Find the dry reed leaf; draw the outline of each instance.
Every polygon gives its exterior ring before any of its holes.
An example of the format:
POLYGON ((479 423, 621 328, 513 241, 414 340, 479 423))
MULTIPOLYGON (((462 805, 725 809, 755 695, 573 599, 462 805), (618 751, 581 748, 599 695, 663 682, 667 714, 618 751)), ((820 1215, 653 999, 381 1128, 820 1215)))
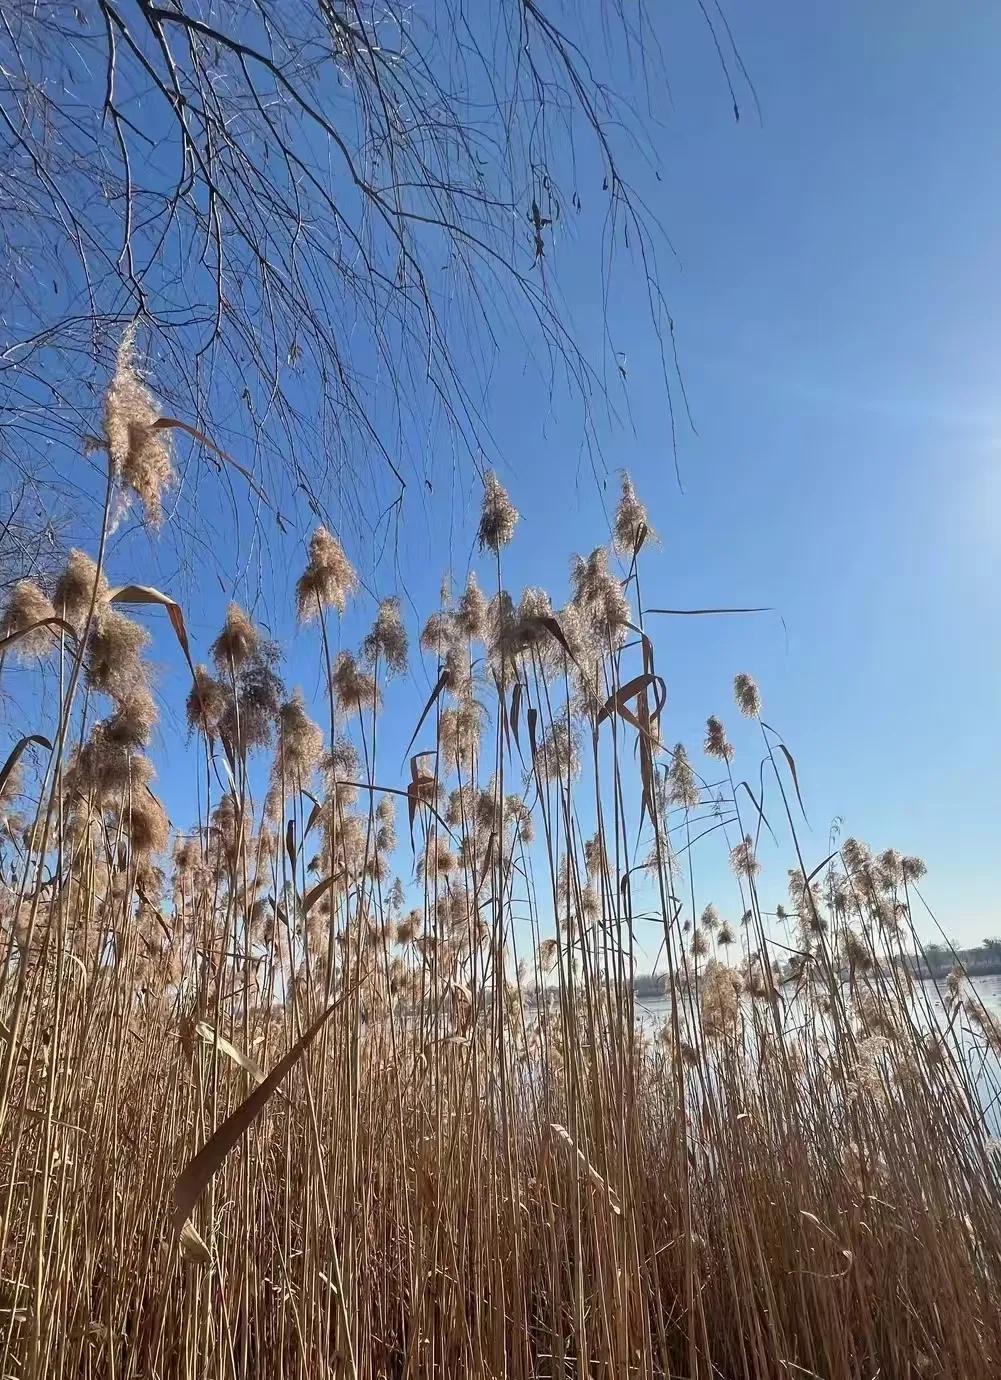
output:
POLYGON ((565 635, 556 618, 550 615, 542 615, 526 620, 528 623, 537 625, 548 631, 561 646, 574 665, 581 669, 565 635))
POLYGON ((286 1075, 306 1052, 317 1037, 328 1019, 350 995, 350 990, 326 1009, 256 1088, 217 1129, 203 1147, 189 1162, 175 1180, 173 1222, 176 1230, 180 1236, 199 1197, 232 1148, 256 1120, 286 1075))
POLYGON ((629 700, 639 697, 648 687, 655 691, 656 706, 652 714, 647 711, 648 717, 654 721, 658 719, 666 703, 667 695, 666 685, 663 678, 651 672, 647 672, 633 678, 612 695, 608 699, 596 717, 599 725, 614 712, 642 732, 647 730, 639 718, 626 708, 629 700))
POLYGON ((605 1196, 612 1211, 617 1215, 621 1215, 621 1206, 616 1193, 609 1183, 591 1163, 583 1152, 576 1144, 569 1132, 562 1124, 554 1122, 547 1127, 547 1133, 556 1137, 576 1156, 579 1164, 594 1187, 605 1196))
POLYGON ((278 526, 283 533, 287 531, 287 526, 279 510, 274 507, 261 487, 248 469, 219 447, 204 433, 178 418, 161 417, 153 425, 155 430, 179 430, 190 436, 217 456, 224 460, 243 476, 254 493, 274 515, 278 526))
POLYGON ((85 1136, 89 1134, 84 1127, 76 1123, 68 1122, 51 1116, 45 1108, 34 1107, 25 1105, 24 1114, 30 1125, 50 1121, 51 1125, 75 1132, 85 1136))
POLYGON ((760 821, 764 824, 773 840, 777 841, 761 805, 756 798, 747 781, 742 781, 737 785, 737 790, 743 788, 750 799, 756 810, 760 821))
MULTIPOLYGON (((200 695, 196 670, 191 654, 183 613, 179 604, 168 595, 152 587, 137 585, 127 585, 111 590, 108 595, 109 602, 131 604, 155 604, 165 608, 192 677, 196 694, 200 695)), ((229 760, 229 749, 225 748, 222 762, 232 789, 236 791, 236 784, 229 760)))
POLYGON ((781 741, 778 745, 785 758, 790 769, 798 801, 804 820, 808 822, 808 818, 806 813, 801 794, 796 765, 791 753, 785 745, 781 741))
POLYGON ((415 740, 429 713, 445 686, 448 678, 448 672, 443 670, 423 709, 411 738, 403 755, 405 759, 415 740))
POLYGON ((39 620, 0 639, 0 656, 8 650, 40 628, 46 627, 54 630, 57 629, 69 635, 73 640, 77 642, 77 633, 70 623, 58 616, 53 615, 39 620))
POLYGON ((34 744, 42 746, 51 751, 53 746, 48 739, 38 734, 31 734, 21 738, 11 751, 0 770, 0 793, 1 793, 21 756, 29 745, 34 744))
POLYGON ((112 603, 139 604, 155 604, 165 608, 178 641, 194 678, 195 672, 182 611, 179 604, 169 596, 152 587, 137 585, 125 585, 109 591, 108 601, 112 603))
POLYGON ((834 1234, 813 1212, 803 1209, 799 1210, 801 1216, 815 1225, 826 1235, 833 1240, 837 1239, 834 1234))
MULTIPOLYGON (((842 1278, 847 1274, 853 1263, 854 1257, 852 1251, 846 1248, 839 1248, 839 1253, 847 1262, 843 1270, 829 1274, 820 1273, 809 1270, 803 1270, 795 1272, 821 1279, 830 1280, 842 1278)), ((837 1244, 838 1239, 835 1233, 817 1216, 809 1210, 799 1209, 800 1215, 816 1227, 830 1240, 837 1244)))
POLYGON ((410 760, 411 778, 406 791, 411 847, 414 848, 414 826, 417 807, 419 803, 427 803, 426 799, 429 793, 433 794, 436 783, 435 777, 419 771, 417 763, 423 758, 436 755, 432 749, 415 755, 410 760))
POLYGON ((206 1265, 211 1264, 212 1258, 210 1249, 190 1221, 185 1221, 179 1231, 179 1243, 185 1257, 196 1263, 206 1265))
POLYGON ((207 1044, 218 1049, 251 1076, 259 1084, 265 1080, 265 1073, 256 1062, 237 1048, 225 1037, 218 1033, 206 1021, 197 1021, 194 1027, 195 1033, 207 1044))
POLYGON ((70 961, 79 971, 84 987, 88 986, 89 980, 89 976, 86 968, 79 956, 64 950, 63 956, 66 960, 70 961))
POLYGON ((326 876, 307 891, 302 898, 302 906, 304 913, 308 914, 313 907, 333 885, 334 885, 345 876, 344 868, 336 873, 326 876))
POLYGON ((493 671, 493 679, 497 694, 497 701, 503 739, 510 757, 510 742, 511 734, 506 701, 503 684, 498 672, 493 671))
POLYGON ((521 699, 524 691, 523 683, 519 679, 515 683, 512 693, 510 715, 509 715, 512 733, 520 755, 519 719, 521 699))
POLYGON ((310 791, 303 790, 302 794, 308 797, 313 803, 305 826, 303 830, 302 841, 302 845, 321 815, 323 810, 323 803, 315 798, 310 791))
POLYGON ((648 608, 643 610, 644 614, 653 614, 673 616, 697 616, 751 614, 755 613, 773 611, 770 607, 764 606, 762 607, 731 607, 687 609, 648 608))
POLYGON ((825 866, 838 856, 840 850, 836 850, 831 853, 819 864, 813 869, 806 879, 807 885, 811 882, 825 866))

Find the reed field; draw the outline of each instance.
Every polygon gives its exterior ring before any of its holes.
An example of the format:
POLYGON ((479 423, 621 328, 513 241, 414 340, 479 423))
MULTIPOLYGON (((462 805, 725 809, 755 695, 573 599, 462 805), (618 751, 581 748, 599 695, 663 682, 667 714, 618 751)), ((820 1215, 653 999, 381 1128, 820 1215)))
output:
POLYGON ((1001 1375, 1001 1199, 993 1121, 1001 1029, 957 970, 934 1002, 906 963, 928 931, 919 859, 843 837, 824 848, 803 824, 798 763, 749 676, 736 675, 730 725, 711 717, 702 742, 676 744, 655 645, 666 616, 642 575, 654 528, 627 478, 607 543, 571 563, 570 600, 557 608, 542 589, 507 590, 503 564, 519 515, 495 476, 485 476, 477 571, 408 635, 397 600, 369 601, 337 537, 317 528, 287 598, 310 633, 327 698, 312 707, 284 679, 283 655, 235 604, 210 649, 195 646, 169 590, 109 585, 103 565, 118 506, 130 500, 155 527, 173 471, 172 436, 125 340, 96 429, 109 474, 103 526, 48 588, 16 585, 0 625, 0 688, 15 662, 48 667, 38 722, 10 732, 0 779, 3 879, 0 895, 0 1376, 151 1380, 253 1377, 470 1377, 887 1380, 1001 1375), (188 701, 191 819, 167 821, 149 753, 164 694, 188 701), (381 748, 383 692, 422 655, 434 688, 407 712, 405 761, 381 748), (178 645, 187 679, 152 683, 150 630, 178 645), (665 990, 656 1022, 640 1011, 633 982, 655 957, 665 990), (340 616, 370 602, 374 624, 355 652, 342 649, 340 616), (710 852, 728 860, 727 887, 713 899, 698 870, 710 852))

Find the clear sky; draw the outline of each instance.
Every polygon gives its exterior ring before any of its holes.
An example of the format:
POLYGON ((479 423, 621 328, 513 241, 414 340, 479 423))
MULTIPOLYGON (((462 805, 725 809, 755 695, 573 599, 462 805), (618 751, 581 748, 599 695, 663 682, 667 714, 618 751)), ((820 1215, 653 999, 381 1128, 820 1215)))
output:
MULTIPOLYGON (((637 356, 624 338, 634 433, 616 433, 606 446, 610 463, 629 468, 664 538, 646 579, 650 604, 771 604, 783 618, 661 623, 657 648, 670 693, 668 737, 693 742, 706 712, 732 715, 728 681, 735 670, 751 670, 762 687, 768 719, 783 731, 797 757, 819 862, 831 816, 843 815, 846 832, 922 855, 929 865, 926 893, 952 933, 972 942, 998 926, 995 781, 1001 756, 993 727, 1001 686, 998 617, 1001 600, 1001 429, 998 406, 1001 208, 997 174, 1001 140, 996 91, 1001 12, 991 7, 928 3, 774 4, 729 17, 763 109, 760 126, 746 103, 737 127, 710 82, 711 58, 670 68, 673 108, 659 141, 664 169, 662 214, 679 258, 663 272, 697 434, 678 432, 684 494, 677 490, 651 354, 637 356)), ((524 520, 517 573, 540 584, 557 578, 563 547, 594 518, 596 499, 571 437, 556 434, 543 449, 534 437, 536 418, 520 408, 500 423, 524 520)))
MULTIPOLYGON (((994 864, 1001 654, 997 635, 1001 565, 998 368, 1001 119, 996 95, 1001 9, 910 0, 818 6, 776 1, 756 8, 726 7, 735 38, 760 100, 761 118, 738 80, 739 124, 697 5, 677 6, 659 28, 667 72, 650 74, 660 178, 643 181, 651 209, 668 230, 676 257, 660 247, 660 281, 672 314, 694 429, 677 416, 678 485, 660 368, 637 280, 622 258, 612 283, 613 342, 626 374, 611 387, 621 421, 599 425, 600 460, 584 453, 579 408, 538 381, 512 331, 492 364, 489 417, 502 476, 524 517, 505 564, 510 585, 537 584, 564 598, 568 556, 603 540, 619 467, 628 468, 663 540, 645 559, 648 605, 769 604, 776 613, 742 620, 660 620, 653 629, 670 696, 664 735, 698 748, 707 712, 733 719, 731 676, 746 669, 760 682, 767 713, 795 753, 813 832, 806 835, 814 863, 824 858, 831 819, 843 816, 845 833, 923 856, 930 867, 925 892, 951 934, 968 943, 1001 929, 994 864)), ((461 581, 471 554, 479 485, 436 429, 427 437, 435 494, 411 485, 395 558, 354 550, 381 595, 401 587, 422 614, 432 606, 447 562, 461 581)), ((549 251, 581 340, 599 342, 605 327, 595 259, 599 221, 565 215, 549 251)), ((192 817, 176 722, 168 712, 160 732, 161 788, 176 823, 192 817)), ((197 655, 204 657, 230 593, 208 577, 186 610, 197 655)), ((430 679, 418 662, 413 687, 390 700, 387 736, 404 747, 430 679)), ((263 550, 263 584, 277 606, 277 578, 288 576, 287 621, 272 624, 277 635, 291 635, 291 584, 302 565, 299 551, 263 550)), ((179 712, 187 689, 162 619, 156 629, 163 698, 179 712)), ((317 693, 313 634, 292 640, 289 679, 317 693)), ((112 555, 112 578, 141 579, 145 536, 119 542, 112 555)), ((580 166, 579 195, 600 197, 601 168, 580 166)), ((346 644, 363 632, 375 607, 365 604, 345 629, 346 644)))

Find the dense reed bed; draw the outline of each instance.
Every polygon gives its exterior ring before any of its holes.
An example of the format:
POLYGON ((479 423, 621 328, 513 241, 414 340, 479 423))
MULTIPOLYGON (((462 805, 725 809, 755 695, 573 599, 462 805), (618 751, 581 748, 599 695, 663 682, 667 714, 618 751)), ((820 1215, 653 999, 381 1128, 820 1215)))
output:
POLYGON ((997 1027, 956 973, 938 1006, 897 958, 911 952, 921 861, 847 840, 806 855, 794 762, 745 675, 734 686, 749 748, 736 757, 720 720, 709 719, 704 744, 674 746, 639 569, 653 533, 627 480, 609 545, 573 562, 570 601, 556 611, 543 591, 506 592, 502 564, 518 515, 497 480, 488 476, 479 533, 482 574, 432 614, 419 636, 435 689, 410 715, 416 730, 404 769, 379 751, 383 689, 414 657, 395 600, 383 601, 357 654, 333 650, 358 582, 337 539, 318 529, 295 593, 302 622, 313 624, 328 697, 316 716, 282 682, 281 656, 235 605, 203 666, 187 643, 182 610, 156 590, 109 588, 101 566, 117 503, 136 495, 154 521, 171 471, 169 435, 125 345, 104 411, 110 498, 93 554, 74 553, 54 589, 18 586, 3 617, 3 658, 47 659, 58 691, 43 746, 13 742, 0 787, 4 843, 0 988, 0 1375, 33 1377, 728 1377, 954 1377, 1000 1373, 1001 1219, 990 1115, 997 1027), (148 634, 128 610, 162 604, 191 664, 192 798, 208 804, 187 832, 173 833, 155 793, 148 751, 158 710, 146 660, 148 634), (774 833, 788 853, 787 908, 767 909, 758 854, 774 833), (730 888, 709 905, 694 862, 709 847, 729 852, 730 888), (656 954, 664 1002, 644 1013, 632 982, 656 954))

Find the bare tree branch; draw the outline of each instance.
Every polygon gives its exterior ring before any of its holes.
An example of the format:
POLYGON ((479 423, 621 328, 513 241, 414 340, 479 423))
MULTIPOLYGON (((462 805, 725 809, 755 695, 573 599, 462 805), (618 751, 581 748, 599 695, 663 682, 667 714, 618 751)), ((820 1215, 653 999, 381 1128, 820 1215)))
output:
MULTIPOLYGON (((586 138, 602 169, 606 252, 598 266, 607 309, 612 252, 625 244, 642 276, 653 331, 670 346, 663 356, 667 401, 677 383, 671 320, 658 283, 659 227, 623 167, 653 161, 639 117, 611 91, 585 38, 589 21, 646 61, 653 33, 642 9, 593 0, 555 21, 556 0, 438 0, 415 8, 389 0, 92 0, 11 0, 0 13, 0 289, 0 479, 32 473, 38 494, 76 474, 87 491, 78 438, 89 429, 121 330, 138 317, 159 390, 172 410, 246 460, 277 509, 303 507, 337 527, 364 530, 432 481, 428 458, 416 440, 442 424, 474 465, 492 450, 486 382, 499 341, 516 333, 552 387, 568 388, 581 400, 581 434, 592 437, 593 409, 607 404, 612 331, 597 350, 580 348, 558 291, 552 249, 571 211, 579 214, 578 145, 586 138)), ((196 447, 185 460, 172 529, 195 546, 206 541, 205 482, 217 469, 196 447)))

